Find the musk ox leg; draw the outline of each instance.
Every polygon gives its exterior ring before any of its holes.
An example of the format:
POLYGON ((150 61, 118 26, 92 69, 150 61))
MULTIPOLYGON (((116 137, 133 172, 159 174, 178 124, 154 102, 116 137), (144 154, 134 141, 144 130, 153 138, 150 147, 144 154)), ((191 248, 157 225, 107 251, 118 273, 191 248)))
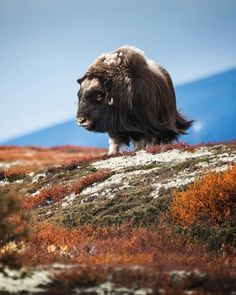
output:
POLYGON ((137 140, 132 140, 133 145, 135 150, 137 150, 144 149, 146 146, 146 142, 144 138, 137 140))
POLYGON ((146 143, 147 141, 144 135, 145 134, 137 133, 134 132, 129 134, 133 145, 134 146, 134 150, 138 150, 142 149, 146 147, 146 143))
POLYGON ((160 143, 160 142, 159 138, 155 137, 147 137, 149 138, 144 137, 142 138, 141 138, 137 140, 134 140, 133 138, 132 142, 134 146, 134 149, 137 150, 144 149, 150 146, 157 145, 161 144, 160 143))
POLYGON ((129 135, 125 133, 121 132, 119 133, 108 133, 109 137, 109 148, 108 155, 114 154, 119 152, 120 147, 126 145, 128 146, 130 141, 129 135))
POLYGON ((119 152, 119 149, 122 143, 119 137, 109 137, 109 146, 108 155, 114 154, 119 152))

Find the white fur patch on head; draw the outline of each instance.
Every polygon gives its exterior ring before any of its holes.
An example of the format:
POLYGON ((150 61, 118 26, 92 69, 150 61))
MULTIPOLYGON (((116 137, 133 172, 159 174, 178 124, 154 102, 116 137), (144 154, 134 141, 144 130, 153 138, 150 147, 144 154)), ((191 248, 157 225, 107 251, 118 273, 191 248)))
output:
POLYGON ((108 65, 115 64, 116 64, 118 56, 118 53, 109 53, 105 54, 105 56, 104 63, 108 65))
POLYGON ((85 90, 83 91, 87 91, 95 87, 101 86, 100 85, 100 81, 96 78, 92 78, 94 79, 89 80, 91 79, 86 79, 81 83, 81 87, 85 90))
POLYGON ((97 61, 101 61, 107 65, 109 66, 112 65, 118 66, 119 65, 121 61, 121 56, 122 58, 123 54, 122 52, 110 52, 108 53, 104 53, 99 56, 92 64, 91 67, 94 63, 95 65, 97 61))

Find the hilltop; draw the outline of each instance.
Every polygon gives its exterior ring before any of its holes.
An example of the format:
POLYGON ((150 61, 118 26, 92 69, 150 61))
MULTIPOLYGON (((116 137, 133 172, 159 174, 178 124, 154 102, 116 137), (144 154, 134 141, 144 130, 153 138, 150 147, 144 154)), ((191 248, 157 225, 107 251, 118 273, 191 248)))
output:
POLYGON ((151 147, 145 150, 109 156, 105 155, 105 150, 89 150, 73 147, 46 149, 31 147, 26 148, 0 147, 0 215, 2 219, 0 223, 0 241, 0 294, 19 293, 30 294, 34 293, 47 294, 210 294, 234 294, 236 287, 235 259, 236 241, 235 199, 236 195, 236 142, 194 145, 178 144, 151 147))

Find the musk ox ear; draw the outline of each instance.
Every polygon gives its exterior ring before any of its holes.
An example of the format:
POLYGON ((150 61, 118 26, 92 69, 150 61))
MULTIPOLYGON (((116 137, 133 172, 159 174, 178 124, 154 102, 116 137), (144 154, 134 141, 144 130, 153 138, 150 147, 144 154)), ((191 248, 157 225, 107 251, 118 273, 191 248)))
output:
POLYGON ((114 104, 114 98, 112 97, 108 97, 108 102, 107 100, 108 106, 113 106, 114 104))

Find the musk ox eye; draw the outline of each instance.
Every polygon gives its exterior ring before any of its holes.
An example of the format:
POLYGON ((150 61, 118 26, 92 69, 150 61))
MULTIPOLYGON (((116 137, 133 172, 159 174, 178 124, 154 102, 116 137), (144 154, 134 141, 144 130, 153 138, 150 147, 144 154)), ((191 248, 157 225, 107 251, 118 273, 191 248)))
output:
POLYGON ((97 94, 96 96, 96 100, 99 101, 100 101, 104 98, 103 97, 101 94, 97 94))

